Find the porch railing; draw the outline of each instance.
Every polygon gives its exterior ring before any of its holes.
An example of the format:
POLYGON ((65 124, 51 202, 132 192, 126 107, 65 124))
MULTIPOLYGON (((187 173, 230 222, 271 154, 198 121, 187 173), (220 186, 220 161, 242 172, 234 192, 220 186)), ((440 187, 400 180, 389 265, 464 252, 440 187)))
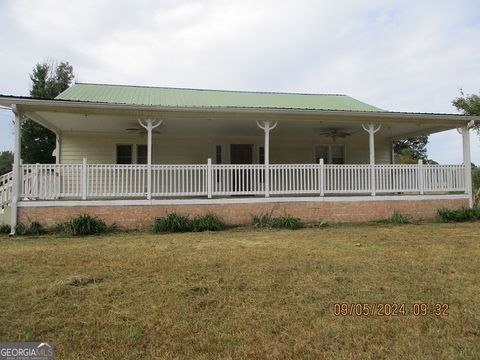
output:
POLYGON ((13 177, 13 173, 12 171, 10 172, 0 176, 0 206, 3 206, 8 204, 11 200, 12 186, 13 177))
POLYGON ((211 165, 212 173, 211 180, 212 178, 211 194, 212 196, 219 195, 260 195, 265 194, 265 169, 264 165, 234 165, 226 164, 224 165, 211 165))
MULTIPOLYGON (((242 165, 213 165, 209 163, 200 165, 151 165, 151 196, 156 198, 175 197, 215 197, 237 195, 315 195, 319 196, 341 194, 395 194, 399 193, 420 194, 436 192, 466 192, 465 177, 465 169, 463 165, 342 165, 304 164, 242 165), (265 183, 267 170, 269 174, 269 184, 265 183)), ((148 195, 148 165, 123 165, 85 164, 49 164, 21 165, 21 198, 46 200, 59 199, 141 198, 148 195)), ((0 176, 0 200, 3 205, 10 201, 11 195, 12 173, 0 176)))
MULTIPOLYGON (((207 165, 152 165, 152 196, 157 197, 196 196, 203 196, 207 195, 207 176, 208 169, 207 165)), ((146 194, 147 188, 147 183, 143 183, 144 189, 144 194, 146 194)), ((144 167, 144 173, 147 175, 148 167, 144 167)))

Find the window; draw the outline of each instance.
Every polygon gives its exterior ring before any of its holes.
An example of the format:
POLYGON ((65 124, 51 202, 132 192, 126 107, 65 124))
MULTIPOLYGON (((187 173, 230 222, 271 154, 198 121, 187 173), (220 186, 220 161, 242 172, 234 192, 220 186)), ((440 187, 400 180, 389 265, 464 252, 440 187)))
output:
POLYGON ((261 164, 265 164, 265 150, 264 146, 260 146, 259 148, 258 159, 258 163, 261 164))
POLYGON ((345 164, 345 150, 344 145, 315 145, 315 161, 317 164, 322 157, 325 164, 345 164))
POLYGON ((215 162, 217 164, 222 164, 222 146, 220 145, 216 145, 216 149, 215 162))
POLYGON ((315 146, 315 163, 319 163, 320 159, 323 158, 324 162, 325 163, 329 163, 329 147, 327 146, 322 145, 319 145, 315 146))
POLYGON ((116 150, 116 163, 119 164, 131 164, 132 162, 132 145, 117 145, 116 150))
POLYGON ((148 162, 148 146, 146 145, 137 145, 137 157, 136 155, 137 160, 136 164, 147 164, 148 162))
POLYGON ((130 144, 124 144, 120 145, 116 145, 116 164, 133 164, 135 158, 137 164, 148 164, 148 149, 147 145, 143 144, 137 144, 134 149, 134 145, 130 144))
POLYGON ((342 145, 331 145, 330 147, 331 163, 334 164, 344 164, 345 160, 344 153, 344 146, 342 145))

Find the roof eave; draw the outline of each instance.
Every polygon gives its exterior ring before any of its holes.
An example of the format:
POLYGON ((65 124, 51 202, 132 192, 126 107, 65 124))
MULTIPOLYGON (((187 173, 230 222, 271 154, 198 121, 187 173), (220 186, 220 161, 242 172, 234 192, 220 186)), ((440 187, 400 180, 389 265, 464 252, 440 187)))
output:
POLYGON ((233 113, 280 114, 316 115, 336 117, 345 117, 368 120, 372 122, 393 121, 397 120, 417 122, 420 120, 442 124, 459 125, 468 123, 471 121, 480 121, 480 116, 471 116, 460 114, 411 113, 402 112, 374 111, 334 110, 301 109, 289 108, 264 108, 220 107, 188 107, 141 105, 119 104, 65 100, 53 100, 35 99, 26 97, 4 96, 0 96, 0 106, 10 108, 15 104, 19 110, 38 111, 44 109, 48 111, 48 108, 55 107, 59 109, 78 109, 125 110, 147 112, 176 112, 180 111, 189 112, 214 112, 233 113))

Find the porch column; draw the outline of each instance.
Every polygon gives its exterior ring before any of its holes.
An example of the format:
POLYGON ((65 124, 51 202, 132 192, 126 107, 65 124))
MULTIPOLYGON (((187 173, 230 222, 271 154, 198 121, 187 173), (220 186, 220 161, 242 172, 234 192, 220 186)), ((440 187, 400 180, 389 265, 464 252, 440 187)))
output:
POLYGON ((21 136, 21 131, 22 115, 17 109, 16 105, 12 105, 12 110, 15 116, 14 125, 14 149, 13 174, 12 191, 11 214, 11 231, 10 235, 14 235, 17 222, 18 204, 21 194, 21 136))
POLYGON ((378 124, 375 128, 375 124, 371 123, 366 126, 365 124, 362 124, 362 128, 369 133, 369 160, 371 168, 371 172, 370 170, 371 176, 371 191, 372 195, 376 195, 375 172, 375 167, 374 169, 375 161, 374 136, 374 134, 380 130, 382 124, 378 124))
POLYGON ((151 174, 152 174, 151 168, 152 162, 152 133, 154 129, 162 124, 162 120, 157 121, 156 123, 151 119, 147 119, 144 121, 138 119, 139 125, 147 130, 148 137, 147 154, 147 199, 150 200, 151 198, 152 178, 151 174))
POLYGON ((56 135, 56 146, 55 150, 56 164, 60 164, 60 160, 61 146, 61 140, 60 138, 61 134, 59 133, 55 133, 56 135))
POLYGON ((257 121, 257 126, 264 130, 264 150, 265 182, 265 197, 270 197, 270 183, 269 162, 269 135, 270 131, 276 127, 278 123, 276 121, 272 126, 270 121, 263 121, 261 122, 257 121))
POLYGON ((473 207, 472 188, 471 160, 470 141, 470 127, 474 125, 470 122, 467 126, 457 129, 462 136, 463 154, 463 163, 465 167, 465 192, 468 196, 469 206, 471 208, 473 207))

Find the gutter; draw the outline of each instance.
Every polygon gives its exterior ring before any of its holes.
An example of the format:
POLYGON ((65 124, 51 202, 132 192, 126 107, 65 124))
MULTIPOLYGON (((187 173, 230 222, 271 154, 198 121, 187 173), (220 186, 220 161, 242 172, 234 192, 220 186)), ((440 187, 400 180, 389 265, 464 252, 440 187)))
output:
POLYGON ((367 119, 375 121, 392 121, 398 119, 405 121, 411 120, 415 124, 419 120, 435 122, 437 124, 460 125, 471 121, 479 120, 480 117, 456 114, 414 113, 364 111, 332 110, 301 109, 283 108, 259 108, 225 107, 192 107, 141 105, 118 104, 86 102, 69 100, 45 100, 17 97, 0 96, 0 105, 10 107, 15 104, 27 107, 46 108, 51 107, 60 108, 100 110, 118 110, 146 112, 196 112, 209 113, 213 112, 224 113, 232 113, 276 115, 282 114, 299 115, 307 115, 333 117, 351 117, 367 119))

